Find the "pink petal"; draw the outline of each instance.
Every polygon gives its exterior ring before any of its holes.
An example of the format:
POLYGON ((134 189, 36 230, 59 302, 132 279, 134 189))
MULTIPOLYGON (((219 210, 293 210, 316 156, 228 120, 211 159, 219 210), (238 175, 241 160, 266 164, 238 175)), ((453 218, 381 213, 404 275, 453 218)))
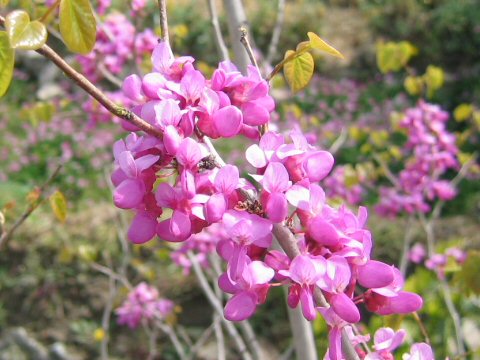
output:
POLYGON ((301 304, 302 312, 304 316, 307 320, 311 321, 315 319, 317 315, 317 312, 314 305, 312 293, 308 290, 303 287, 302 287, 300 291, 300 300, 301 304))
POLYGON ((214 182, 216 190, 227 195, 231 193, 238 187, 239 183, 239 171, 237 167, 232 165, 226 165, 219 170, 215 178, 214 182))
POLYGON ((162 207, 171 208, 175 208, 177 204, 178 200, 177 192, 175 190, 172 186, 167 183, 161 183, 158 187, 155 196, 158 206, 162 207))
POLYGON ((185 73, 181 81, 181 89, 184 95, 186 96, 187 100, 194 101, 200 98, 200 96, 205 86, 205 79, 200 71, 196 70, 190 70, 185 73))
POLYGON ((334 246, 338 244, 339 240, 339 236, 335 227, 331 224, 323 219, 319 215, 311 220, 308 226, 308 233, 314 240, 323 245, 330 246, 334 246))
POLYGON ((159 90, 163 89, 165 84, 166 80, 161 74, 157 72, 152 72, 154 73, 149 73, 144 76, 142 82, 142 89, 145 94, 148 98, 155 99, 159 99, 159 93, 158 95, 159 90))
POLYGON ((268 198, 267 204, 265 209, 269 219, 273 222, 278 223, 284 221, 288 214, 288 206, 287 201, 283 193, 272 193, 268 198))
POLYGON ((246 158, 249 163, 256 168, 262 168, 266 166, 268 162, 264 152, 263 151, 257 144, 252 144, 246 151, 246 158))
POLYGON ((155 218, 144 212, 138 212, 134 218, 130 227, 128 231, 128 237, 133 243, 138 244, 142 244, 150 240, 155 236, 156 232, 157 221, 155 218))
POLYGON ((163 221, 158 224, 156 230, 159 237, 164 240, 172 242, 180 242, 186 240, 191 234, 191 223, 189 217, 185 214, 179 211, 174 211, 172 218, 163 221))
POLYGON ((134 159, 131 152, 129 151, 124 151, 118 156, 118 160, 120 167, 122 170, 128 177, 133 178, 137 178, 138 174, 137 167, 134 159))
POLYGON ((126 96, 132 100, 140 102, 141 101, 143 101, 143 96, 141 88, 142 81, 141 80, 137 75, 134 74, 129 76, 123 81, 122 88, 123 92, 126 96))
POLYGON ((206 219, 209 223, 213 223, 217 222, 221 220, 226 210, 226 206, 227 206, 224 195, 220 193, 212 195, 205 205, 205 215, 206 219))
POLYGON ((318 151, 313 154, 308 156, 303 163, 303 167, 308 177, 311 182, 316 182, 321 180, 326 177, 331 170, 334 163, 334 159, 330 152, 324 151, 318 151))
POLYGON ((221 290, 228 293, 233 294, 237 293, 239 291, 239 287, 235 284, 233 284, 229 277, 227 273, 222 273, 219 278, 218 280, 218 284, 221 290))
POLYGON ((149 154, 135 159, 135 163, 137 167, 138 172, 141 172, 149 168, 158 161, 160 157, 156 155, 149 154))
POLYGON ((178 132, 177 128, 175 126, 169 125, 165 127, 163 140, 165 148, 169 154, 175 156, 181 143, 183 139, 178 132))
POLYGON ((402 291, 398 293, 398 296, 388 298, 388 304, 384 307, 380 309, 377 313, 381 315, 400 314, 405 314, 414 312, 419 310, 423 305, 423 300, 418 294, 402 291))
POLYGON ((189 169, 193 169, 203 157, 203 154, 199 144, 191 138, 187 138, 182 141, 179 147, 177 153, 177 159, 180 164, 189 169))
POLYGON ((154 108, 156 123, 160 124, 164 127, 170 125, 177 126, 181 118, 181 112, 179 106, 177 102, 171 99, 167 99, 161 101, 154 104, 154 108))
POLYGON ((394 280, 394 276, 393 272, 392 267, 384 263, 377 261, 373 260, 369 260, 365 265, 358 267, 358 280, 359 284, 367 288, 379 288, 387 286, 394 280))
POLYGON ((289 176, 287 171, 283 164, 276 162, 272 162, 267 166, 262 183, 264 189, 270 193, 280 192, 284 192, 288 189, 290 185, 289 176))
POLYGON ((250 273, 251 273, 253 285, 267 284, 274 276, 275 274, 274 270, 261 261, 252 261, 248 266, 250 273))
POLYGON ((310 207, 309 200, 310 202, 310 193, 309 189, 308 189, 303 186, 297 185, 293 185, 286 193, 286 197, 289 203, 295 207, 304 211, 308 211, 310 207))
POLYGON ((340 360, 344 359, 344 357, 342 351, 341 340, 341 336, 342 336, 340 328, 339 328, 335 326, 330 330, 329 335, 329 348, 328 350, 329 360, 340 360))
POLYGON ((243 114, 243 122, 248 125, 253 126, 257 126, 262 125, 266 123, 270 120, 270 114, 265 108, 258 105, 250 102, 245 104, 241 107, 243 114))
POLYGON ((340 293, 338 294, 333 294, 330 301, 333 309, 338 316, 349 323, 357 323, 360 319, 360 315, 359 311, 357 307, 354 303, 351 298, 350 298, 344 293, 340 293))
POLYGON ((165 73, 169 71, 172 64, 174 60, 174 56, 168 43, 166 42, 161 42, 153 49, 152 60, 154 70, 159 71, 157 72, 165 73))
POLYGON ((213 113, 213 122, 216 129, 220 135, 227 138, 237 135, 241 128, 243 122, 242 119, 242 113, 237 107, 233 106, 227 106, 213 113))
POLYGON ((140 204, 143 200, 145 193, 145 187, 142 181, 135 179, 127 179, 120 184, 115 190, 113 196, 115 205, 120 208, 125 209, 129 209, 134 208, 140 204))
POLYGON ((252 316, 256 310, 257 298, 255 294, 248 292, 240 292, 233 296, 227 303, 224 310, 224 315, 227 320, 234 321, 241 321, 246 319, 252 316))

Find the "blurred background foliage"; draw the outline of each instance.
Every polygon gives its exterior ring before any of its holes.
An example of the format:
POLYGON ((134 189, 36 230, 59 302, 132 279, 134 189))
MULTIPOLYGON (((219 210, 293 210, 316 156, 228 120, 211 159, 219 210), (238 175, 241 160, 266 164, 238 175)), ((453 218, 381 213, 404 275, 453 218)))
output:
MULTIPOLYGON (((61 340, 78 358, 95 358, 99 353, 101 321, 109 278, 92 268, 93 263, 118 266, 123 256, 115 228, 125 229, 126 219, 114 209, 109 188, 109 176, 113 159, 111 149, 113 142, 123 134, 116 124, 101 123, 90 127, 79 104, 85 101, 59 73, 45 76, 52 69, 40 58, 24 52, 17 59, 18 69, 8 94, 0 102, 0 208, 8 226, 24 211, 31 190, 45 181, 59 162, 65 162, 65 166, 53 183, 68 199, 67 223, 61 224, 56 220, 47 202, 38 209, 16 235, 8 250, 0 252, 0 332, 15 326, 24 326, 46 345, 61 340), (73 97, 44 95, 52 84, 58 84, 73 97)), ((308 31, 316 32, 346 56, 344 62, 316 55, 316 75, 307 89, 294 96, 287 90, 281 76, 274 79, 274 95, 278 100, 277 115, 279 127, 299 118, 303 128, 315 133, 324 148, 330 147, 345 130, 349 139, 336 155, 336 164, 347 166, 347 188, 362 183, 375 183, 383 174, 373 159, 374 154, 384 157, 395 170, 400 161, 399 152, 406 140, 395 124, 402 112, 416 103, 419 97, 426 97, 450 113, 449 130, 455 133, 464 159, 479 149, 480 109, 480 7, 477 0, 288 0, 275 63, 282 59, 284 53, 305 39, 308 31)), ((480 229, 478 221, 480 210, 480 187, 477 167, 473 166, 471 176, 460 183, 458 196, 445 206, 437 230, 439 241, 467 249, 473 258, 461 269, 453 269, 448 275, 458 290, 454 299, 465 318, 474 339, 480 333, 480 320, 478 314, 480 229), (467 293, 477 300, 467 302, 467 293)), ((155 241, 147 245, 133 247, 127 271, 132 284, 147 280, 182 307, 176 321, 195 336, 210 322, 210 308, 191 277, 183 276, 169 258, 170 249, 155 241)), ((174 53, 194 56, 200 69, 208 73, 218 62, 206 2, 190 0, 169 1, 169 22, 174 53)), ((439 358, 446 356, 452 348, 452 323, 445 313, 434 273, 420 266, 410 266, 408 288, 424 295, 427 304, 421 314, 439 358)), ((273 288, 272 295, 251 323, 261 338, 281 352, 290 346, 288 323, 281 290, 273 288)), ((277 14, 277 1, 244 0, 259 59, 267 53, 277 14)), ((386 220, 373 215, 370 223, 376 242, 375 254, 383 259, 397 264, 406 223, 406 219, 386 220)), ((141 334, 118 326, 112 317, 110 333, 113 357, 126 359, 144 357, 147 340, 141 334)), ((370 329, 387 324, 407 327, 416 338, 422 337, 413 318, 370 319, 370 329)), ((135 25, 141 30, 158 27, 155 1, 149 1, 146 19, 135 25)), ((319 348, 324 348, 326 328, 319 320, 315 325, 319 348)), ((223 148, 232 155, 243 152, 242 143, 231 142, 223 148)), ((112 8, 123 13, 129 12, 125 1, 114 0, 112 8)), ((161 358, 175 359, 173 351, 165 340, 161 358)), ((372 206, 379 197, 373 188, 364 200, 372 206)), ((227 35, 227 21, 218 0, 221 27, 227 35)), ((11 0, 11 6, 32 6, 29 1, 11 0)), ((425 241, 420 228, 414 230, 416 241, 425 241)), ((122 292, 113 304, 117 307, 126 295, 122 292)), ((132 63, 122 76, 137 71, 132 63)), ((75 59, 64 53, 72 64, 75 59)))

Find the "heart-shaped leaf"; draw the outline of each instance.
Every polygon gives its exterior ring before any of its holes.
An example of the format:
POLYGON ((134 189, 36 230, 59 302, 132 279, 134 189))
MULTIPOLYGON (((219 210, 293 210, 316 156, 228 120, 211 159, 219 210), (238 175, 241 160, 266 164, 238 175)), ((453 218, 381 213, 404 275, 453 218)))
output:
MULTIPOLYGON (((284 73, 287 81, 291 88, 293 92, 297 92, 302 89, 308 84, 311 79, 313 75, 314 67, 314 61, 312 56, 309 52, 305 52, 297 55, 294 55, 293 59, 289 61, 284 64, 284 73)), ((285 55, 285 58, 289 58, 296 53, 292 50, 288 50, 285 55)))
POLYGON ((82 54, 87 54, 93 49, 96 39, 96 22, 91 5, 89 0, 62 0, 60 4, 60 31, 64 41, 67 46, 71 51, 82 54))
POLYGON ((323 51, 333 56, 338 57, 343 59, 344 57, 341 53, 323 40, 317 35, 316 34, 312 32, 308 32, 307 34, 310 40, 310 44, 313 49, 315 49, 323 51))
POLYGON ((9 42, 8 35, 4 30, 0 34, 0 97, 4 95, 8 88, 10 84, 13 74, 14 64, 14 60, 15 52, 11 47, 9 42))
POLYGON ((45 44, 47 37, 47 31, 44 24, 37 20, 31 22, 28 13, 22 10, 17 10, 7 14, 5 21, 5 27, 8 34, 11 47, 17 49, 32 50, 36 50, 45 44))

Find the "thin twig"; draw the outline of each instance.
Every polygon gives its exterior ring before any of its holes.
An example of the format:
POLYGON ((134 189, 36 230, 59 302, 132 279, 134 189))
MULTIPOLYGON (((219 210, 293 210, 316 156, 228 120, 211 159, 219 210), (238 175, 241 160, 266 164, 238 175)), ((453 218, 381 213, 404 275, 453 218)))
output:
POLYGON ((31 202, 31 203, 21 216, 19 217, 9 230, 1 233, 0 238, 0 250, 8 246, 8 244, 12 237, 14 233, 28 218, 43 202, 45 200, 44 193, 46 189, 58 175, 63 165, 58 165, 54 171, 43 185, 40 186, 37 191, 38 197, 36 200, 31 202))
POLYGON ((190 351, 189 355, 187 359, 192 360, 196 357, 195 356, 198 351, 205 343, 211 335, 214 330, 215 326, 220 325, 220 317, 218 317, 208 328, 204 330, 204 331, 194 344, 190 349, 190 351))
POLYGON ((268 50, 266 58, 266 63, 270 65, 277 53, 278 47, 279 42, 285 17, 285 6, 286 0, 279 0, 278 3, 277 16, 275 25, 273 31, 272 36, 268 50))
POLYGON ((348 130, 344 127, 343 127, 339 136, 330 147, 329 150, 329 152, 333 155, 335 155, 340 149, 344 144, 348 138, 348 130))
POLYGON ((254 55, 254 53, 249 41, 248 36, 248 31, 246 27, 245 26, 241 26, 239 30, 240 32, 240 41, 245 48, 246 51, 252 64, 258 69, 260 69, 259 68, 258 64, 254 55))
POLYGON ((192 264, 192 267, 201 287, 207 298, 214 310, 218 313, 228 332, 230 336, 234 341, 236 345, 242 359, 247 360, 252 360, 252 357, 248 350, 244 341, 239 333, 232 323, 224 318, 223 313, 222 305, 221 304, 215 295, 214 291, 212 290, 204 273, 194 254, 193 255, 190 251, 187 255, 192 264))
POLYGON ((102 328, 104 332, 104 336, 101 342, 101 360, 108 360, 109 358, 108 345, 110 336, 109 335, 109 331, 111 314, 113 309, 113 303, 117 293, 116 281, 113 276, 109 276, 109 291, 107 301, 104 308, 102 316, 102 328))
POLYGON ((158 0, 159 11, 160 17, 161 39, 161 40, 167 43, 169 43, 169 35, 168 22, 166 4, 166 0, 158 0))
POLYGON ((215 41, 220 57, 224 60, 230 60, 229 54, 223 37, 218 18, 218 14, 214 0, 207 0, 210 14, 211 22, 214 32, 215 37, 215 41))
POLYGON ((409 256, 408 256, 412 239, 413 239, 414 222, 414 218, 411 214, 407 220, 406 228, 403 240, 403 246, 399 264, 399 269, 403 276, 405 277, 406 271, 409 261, 409 256))
POLYGON ((384 174, 387 178, 392 184, 395 188, 399 189, 401 188, 399 183, 397 179, 383 159, 377 154, 372 155, 374 158, 379 164, 384 172, 384 174))
MULTIPOLYGON (((253 357, 257 360, 263 359, 262 351, 256 335, 251 325, 248 320, 244 320, 238 323, 245 338, 247 343, 253 354, 253 357)), ((221 275, 220 260, 219 256, 215 253, 209 256, 210 264, 212 264, 212 271, 210 275, 212 278, 212 280, 218 279, 221 275)), ((213 281, 214 290, 218 300, 222 301, 225 294, 221 290, 218 285, 217 281, 213 281)))
POLYGON ((187 357, 183 348, 175 332, 169 324, 163 323, 161 319, 157 319, 156 324, 156 326, 167 334, 175 348, 175 349, 181 360, 187 360, 187 357))
POLYGON ((430 339, 427 331, 417 312, 415 312, 414 311, 413 316, 417 323, 425 339, 426 343, 431 344, 430 339))

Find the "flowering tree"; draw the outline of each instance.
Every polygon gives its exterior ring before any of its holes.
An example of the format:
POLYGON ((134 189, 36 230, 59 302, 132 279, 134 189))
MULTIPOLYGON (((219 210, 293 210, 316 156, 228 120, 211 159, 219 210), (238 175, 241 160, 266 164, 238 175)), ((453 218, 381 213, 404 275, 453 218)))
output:
MULTIPOLYGON (((176 244, 172 259, 187 272, 193 269, 219 320, 233 339, 242 359, 261 358, 257 343, 247 345, 231 322, 240 322, 247 332, 252 331, 246 322, 266 300, 271 288, 282 286, 287 290, 287 306, 301 310, 301 316, 291 317, 298 359, 317 359, 316 349, 307 343, 313 334, 308 322, 322 316, 329 329, 326 359, 392 359, 394 350, 405 340, 405 331, 382 328, 375 332, 372 352, 367 345, 370 336, 360 334, 357 325, 368 311, 381 316, 414 313, 422 308, 422 297, 404 290, 404 271, 372 258, 373 238, 366 225, 368 216, 366 206, 353 211, 346 205, 333 206, 321 183, 333 189, 336 181, 328 179, 335 161, 331 151, 319 148, 297 125, 283 133, 272 119, 276 104, 271 94, 269 81, 283 69, 291 89, 296 92, 308 85, 313 73, 313 49, 342 58, 340 53, 313 33, 308 33, 308 39, 286 53, 284 59, 264 77, 252 50, 246 28, 237 34, 252 64, 242 70, 225 58, 209 78, 197 68, 193 56, 174 56, 169 41, 165 1, 159 1, 162 35, 157 44, 154 33, 148 30, 135 35, 135 29, 124 15, 108 15, 97 31, 94 12, 89 1, 58 0, 47 2, 40 20, 31 21, 26 10, 15 10, 0 18, 4 31, 0 31, 0 94, 6 91, 13 72, 14 54, 17 49, 35 50, 53 63, 102 106, 87 101, 82 108, 91 115, 90 123, 115 119, 128 135, 114 143, 113 200, 117 207, 134 213, 127 234, 133 244, 143 244, 155 238, 176 244), (83 74, 73 68, 46 43, 48 33, 45 24, 58 10, 60 37, 70 50, 80 54, 77 59, 83 74), (144 74, 129 75, 121 82, 121 91, 103 91, 93 84, 103 79, 114 81, 132 52, 135 63, 140 67, 145 54, 151 54, 151 68, 144 74), (216 148, 218 141, 238 138, 247 139, 239 160, 221 156, 216 148), (213 269, 214 283, 210 284, 205 275, 207 269, 213 269)), ((409 110, 400 125, 409 130, 407 148, 416 155, 393 181, 395 188, 381 188, 382 200, 377 208, 385 215, 402 211, 424 213, 430 210, 427 202, 436 198, 448 201, 456 191, 440 177, 447 169, 458 169, 452 137, 444 129, 445 114, 434 106, 420 102, 417 108, 409 110)), ((128 299, 117 311, 119 322, 133 328, 142 325, 149 329, 156 326, 170 335, 180 358, 186 358, 186 353, 175 334, 165 321, 174 308, 173 303, 160 297, 155 289, 143 283, 131 288, 128 299)), ((434 359, 432 349, 425 343, 415 343, 404 359, 434 359)), ((146 6, 145 1, 133 1, 130 16, 138 16, 146 6)), ((109 5, 109 1, 100 1, 97 11, 101 15, 109 5)), ((216 41, 220 50, 225 46, 217 28, 216 41)), ((241 14, 231 9, 232 22, 241 14)), ((226 1, 235 9, 236 1, 226 1)), ((216 9, 210 2, 212 17, 216 9)), ((2 242, 12 234, 2 235, 2 242)), ((354 195, 355 203, 362 201, 354 195)))

